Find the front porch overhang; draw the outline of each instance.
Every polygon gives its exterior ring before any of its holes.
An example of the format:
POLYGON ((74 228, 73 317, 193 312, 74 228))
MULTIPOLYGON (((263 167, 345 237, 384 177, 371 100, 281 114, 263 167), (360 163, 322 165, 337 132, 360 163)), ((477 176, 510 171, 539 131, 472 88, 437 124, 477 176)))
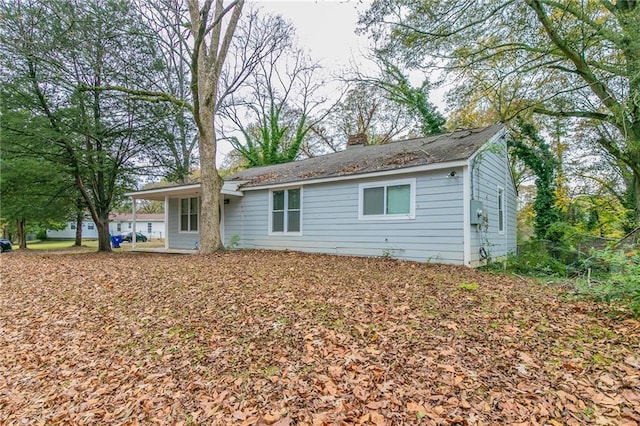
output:
MULTIPOLYGON (((132 198, 133 229, 136 230, 136 200, 144 200, 159 201, 164 203, 165 243, 164 250, 160 250, 156 251, 168 253, 177 250, 183 253, 183 250, 172 248, 169 239, 169 199, 182 198, 200 197, 202 192, 200 183, 181 185, 161 188, 144 190, 127 193, 125 195, 132 198)), ((237 182, 224 182, 221 192, 220 204, 230 197, 241 197, 245 194, 238 189, 246 182, 235 181, 237 182)), ((132 250, 135 250, 136 238, 132 238, 132 250)), ((188 250, 184 252, 192 252, 192 250, 188 250)))
MULTIPOLYGON (((135 200, 140 199, 146 200, 163 201, 167 198, 181 198, 197 196, 201 195, 201 183, 195 183, 193 184, 179 185, 175 186, 130 192, 125 194, 135 200)), ((222 196, 230 196, 241 197, 245 194, 238 188, 245 182, 224 182, 221 192, 222 196)))

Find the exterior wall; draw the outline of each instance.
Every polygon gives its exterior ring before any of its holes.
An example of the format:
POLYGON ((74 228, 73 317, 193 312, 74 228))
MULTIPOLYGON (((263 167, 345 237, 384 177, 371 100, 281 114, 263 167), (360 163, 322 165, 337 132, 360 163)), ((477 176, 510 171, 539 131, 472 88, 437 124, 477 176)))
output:
MULTIPOLYGON (((141 233, 149 238, 164 238, 165 230, 164 221, 150 220, 142 220, 136 219, 136 231, 141 233), (151 233, 149 232, 148 227, 149 222, 152 226, 151 233)), ((110 233, 113 235, 127 234, 133 231, 133 221, 121 221, 121 230, 117 231, 117 225, 119 221, 112 221, 109 223, 110 233)))
MULTIPOLYGON (((463 200, 462 168, 391 176, 372 179, 359 179, 302 186, 302 235, 269 235, 269 201, 270 193, 268 189, 245 191, 244 197, 231 197, 229 204, 225 204, 225 245, 235 239, 239 248, 274 249, 287 249, 311 252, 368 256, 388 256, 414 261, 463 264, 463 200), (358 220, 359 184, 399 179, 416 178, 415 219, 391 220, 358 220), (448 177, 451 170, 456 170, 456 177, 448 177)), ((170 216, 178 217, 175 207, 170 216)))
MULTIPOLYGON (((164 221, 157 221, 145 220, 143 221, 136 221, 136 230, 149 238, 164 238, 164 221), (152 223, 152 232, 148 233, 148 223, 152 223)), ((75 222, 68 222, 66 228, 58 231, 52 230, 47 230, 47 237, 53 239, 75 239, 75 234, 76 230, 71 226, 75 226, 75 222)), ((117 230, 117 221, 110 221, 109 226, 110 234, 114 235, 127 234, 133 231, 132 221, 121 221, 121 231, 117 230)), ((83 239, 97 239, 97 229, 93 221, 84 221, 82 233, 83 239)))
POLYGON ((471 160, 471 195, 473 199, 481 201, 487 216, 487 222, 482 225, 471 225, 471 266, 477 266, 485 263, 480 254, 480 250, 482 247, 491 259, 501 258, 516 250, 516 226, 517 196, 509 166, 504 137, 494 142, 489 144, 471 160), (505 198, 506 218, 504 232, 499 233, 498 210, 498 187, 504 189, 505 198))
MULTIPOLYGON (((75 239, 76 230, 75 227, 76 223, 75 222, 68 222, 64 230, 47 230, 47 238, 54 239, 75 239)), ((93 221, 84 221, 82 227, 82 235, 83 239, 97 239, 98 235, 97 232, 97 228, 93 221)))
MULTIPOLYGON (((168 221, 168 240, 169 248, 184 249, 196 249, 196 243, 199 243, 200 237, 199 232, 194 233, 190 232, 189 233, 179 232, 179 198, 170 198, 168 204, 168 211, 167 215, 168 221)), ((200 211, 198 217, 200 219, 200 211)))

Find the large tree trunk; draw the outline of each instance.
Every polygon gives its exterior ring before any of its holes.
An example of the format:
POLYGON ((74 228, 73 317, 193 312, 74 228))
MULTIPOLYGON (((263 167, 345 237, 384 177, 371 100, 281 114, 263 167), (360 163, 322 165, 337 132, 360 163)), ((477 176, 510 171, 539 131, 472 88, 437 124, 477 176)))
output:
POLYGON ((24 219, 19 219, 16 221, 17 231, 17 236, 19 244, 19 248, 21 249, 25 249, 27 248, 26 231, 26 220, 24 219))
POLYGON ((244 0, 235 0, 225 9, 222 0, 215 0, 215 11, 212 17, 215 24, 207 30, 213 0, 206 1, 201 9, 197 0, 189 0, 189 7, 194 43, 193 54, 191 58, 191 91, 194 99, 193 112, 198 131, 201 177, 201 191, 200 238, 199 251, 203 254, 209 254, 223 249, 220 232, 220 218, 219 204, 222 181, 216 166, 216 141, 214 115, 218 100, 218 87, 224 62, 244 4, 244 0), (233 11, 223 36, 222 27, 222 19, 231 9, 233 11), (210 37, 208 47, 204 37, 210 37))
POLYGON ((81 198, 77 198, 76 205, 77 210, 76 215, 76 224, 75 241, 74 245, 78 247, 82 245, 82 228, 84 217, 84 205, 81 198))
POLYGON ((111 251, 111 246, 109 228, 109 224, 108 211, 98 211, 98 219, 96 223, 98 234, 98 251, 111 251))
POLYGON ((213 253, 223 249, 223 244, 221 240, 219 221, 219 205, 220 193, 222 186, 222 180, 215 166, 216 156, 216 143, 214 129, 214 117, 212 109, 206 108, 200 109, 200 118, 204 132, 200 132, 199 137, 199 149, 201 169, 201 196, 200 235, 200 243, 199 247, 200 253, 205 254, 213 253), (210 128, 210 132, 205 130, 210 128))
POLYGON ((82 244, 82 234, 83 216, 84 216, 82 212, 78 212, 76 215, 76 225, 75 240, 74 245, 77 246, 81 246, 82 244))
POLYGON ((111 248, 109 230, 108 223, 109 225, 109 209, 96 205, 91 198, 86 188, 80 175, 76 174, 76 185, 86 203, 92 218, 97 227, 98 235, 98 251, 104 251, 108 252, 112 251, 111 248))

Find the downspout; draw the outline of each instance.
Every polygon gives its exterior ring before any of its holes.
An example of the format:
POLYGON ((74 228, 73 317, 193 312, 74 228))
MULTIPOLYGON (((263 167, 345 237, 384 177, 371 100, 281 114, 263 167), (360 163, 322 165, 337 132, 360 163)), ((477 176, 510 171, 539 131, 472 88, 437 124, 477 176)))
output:
POLYGON ((137 239, 136 222, 136 198, 132 196, 132 228, 133 226, 132 233, 132 241, 131 239, 132 244, 131 248, 134 249, 136 244, 137 239))
POLYGON ((508 188, 509 172, 509 164, 507 142, 506 138, 506 134, 503 134, 502 139, 504 141, 505 151, 505 167, 504 198, 503 202, 504 216, 503 218, 505 227, 504 232, 505 256, 505 268, 506 266, 506 256, 508 255, 509 251, 508 237, 509 233, 508 218, 508 208, 509 192, 508 188))
POLYGON ((471 222, 470 218, 471 212, 471 200, 473 196, 471 189, 471 179, 470 172, 471 168, 469 164, 463 167, 463 241, 463 262, 465 266, 470 267, 472 266, 471 251, 471 222))
POLYGON ((164 244, 165 250, 169 250, 169 223, 168 219, 169 205, 169 199, 168 195, 165 195, 164 206, 164 236, 165 240, 164 244))
POLYGON ((222 193, 219 201, 220 215, 219 228, 221 240, 223 245, 224 245, 225 241, 225 222, 224 224, 225 214, 224 196, 222 193))

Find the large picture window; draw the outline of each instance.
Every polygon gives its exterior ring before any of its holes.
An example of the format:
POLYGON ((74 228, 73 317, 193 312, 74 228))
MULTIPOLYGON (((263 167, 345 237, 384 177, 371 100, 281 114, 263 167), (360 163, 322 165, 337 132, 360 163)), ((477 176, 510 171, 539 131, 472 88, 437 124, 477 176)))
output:
POLYGON ((180 199, 180 232, 198 232, 199 212, 199 199, 196 197, 192 198, 188 198, 180 199))
POLYGON ((360 188, 359 219, 411 219, 415 218, 415 179, 406 179, 404 180, 391 181, 367 184, 361 184, 360 188))
POLYGON ((294 188, 296 189, 275 190, 271 192, 271 224, 270 233, 301 233, 301 188, 294 188))

